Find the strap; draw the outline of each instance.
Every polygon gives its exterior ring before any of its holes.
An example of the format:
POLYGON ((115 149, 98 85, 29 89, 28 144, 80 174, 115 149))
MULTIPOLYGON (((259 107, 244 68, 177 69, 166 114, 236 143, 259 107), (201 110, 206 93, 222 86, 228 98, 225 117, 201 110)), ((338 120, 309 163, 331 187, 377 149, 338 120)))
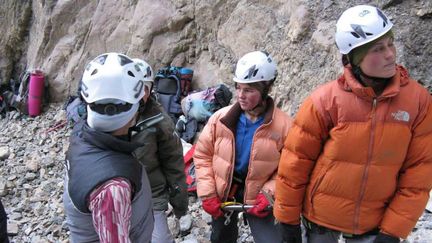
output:
POLYGON ((368 235, 375 235, 379 233, 379 228, 374 229, 370 231, 366 232, 362 234, 356 234, 346 233, 330 229, 310 221, 306 218, 302 216, 301 220, 304 226, 309 230, 313 232, 317 232, 319 234, 324 234, 327 232, 337 232, 341 234, 344 238, 352 239, 361 238, 368 235))
POLYGON ((129 103, 123 104, 111 104, 113 103, 105 104, 99 104, 91 103, 87 105, 89 105, 90 109, 100 114, 105 115, 111 116, 114 115, 130 110, 132 106, 133 105, 129 103))

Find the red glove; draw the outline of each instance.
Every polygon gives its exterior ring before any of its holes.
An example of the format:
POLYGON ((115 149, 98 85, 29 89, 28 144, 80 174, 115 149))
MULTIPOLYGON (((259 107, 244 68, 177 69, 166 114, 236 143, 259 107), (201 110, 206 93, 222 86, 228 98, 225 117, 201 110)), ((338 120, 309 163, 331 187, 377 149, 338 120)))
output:
POLYGON ((271 210, 268 209, 268 208, 270 204, 266 198, 262 193, 259 193, 257 196, 255 204, 255 206, 247 211, 247 213, 254 215, 254 216, 262 218, 267 216, 270 214, 271 210))
POLYGON ((221 202, 219 198, 215 197, 212 198, 206 199, 202 201, 202 205, 204 210, 209 214, 211 215, 216 219, 224 215, 221 209, 221 202))

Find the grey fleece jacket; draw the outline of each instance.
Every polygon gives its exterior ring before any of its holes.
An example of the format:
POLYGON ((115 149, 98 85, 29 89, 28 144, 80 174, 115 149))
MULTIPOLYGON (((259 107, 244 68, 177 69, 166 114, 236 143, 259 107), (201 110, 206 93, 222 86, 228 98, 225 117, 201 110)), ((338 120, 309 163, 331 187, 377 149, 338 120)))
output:
POLYGON ((168 114, 164 111, 162 106, 151 96, 145 105, 140 108, 140 115, 137 126, 141 131, 131 137, 133 141, 145 144, 134 151, 134 156, 145 166, 151 186, 153 203, 153 210, 168 210, 168 202, 173 206, 175 215, 179 217, 187 213, 188 205, 188 197, 187 192, 186 177, 184 173, 184 164, 182 146, 180 139, 174 132, 174 125, 168 114))

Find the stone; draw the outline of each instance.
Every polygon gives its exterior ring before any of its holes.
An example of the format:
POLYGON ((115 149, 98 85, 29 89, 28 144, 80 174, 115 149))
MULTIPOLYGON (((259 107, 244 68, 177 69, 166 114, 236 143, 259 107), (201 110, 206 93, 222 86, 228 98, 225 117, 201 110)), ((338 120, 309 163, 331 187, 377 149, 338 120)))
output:
POLYGON ((0 196, 2 197, 7 195, 8 193, 7 186, 7 182, 3 179, 0 178, 0 196))
POLYGON ((10 154, 10 150, 9 147, 5 146, 1 146, 0 149, 0 160, 4 160, 8 158, 10 154))
POLYGON ((30 227, 29 227, 24 230, 24 234, 29 235, 30 235, 31 232, 32 234, 33 229, 30 227))
POLYGON ((289 23, 286 27, 287 32, 288 31, 287 35, 289 39, 293 42, 298 42, 304 35, 308 33, 307 29, 310 27, 311 23, 310 12, 305 5, 300 5, 294 12, 291 16, 290 19, 289 23))
POLYGON ((7 225, 7 229, 9 237, 10 236, 16 236, 18 234, 19 228, 18 224, 16 223, 17 222, 9 221, 7 225))
POLYGON ((188 234, 189 233, 192 226, 192 219, 190 214, 187 214, 179 218, 180 231, 180 234, 183 235, 183 236, 188 234))
POLYGON ((40 169, 39 160, 35 158, 32 158, 27 161, 26 162, 26 167, 29 171, 34 172, 38 171, 39 167, 40 169))
POLYGON ((34 173, 26 173, 25 178, 27 181, 31 181, 35 179, 37 175, 34 173))

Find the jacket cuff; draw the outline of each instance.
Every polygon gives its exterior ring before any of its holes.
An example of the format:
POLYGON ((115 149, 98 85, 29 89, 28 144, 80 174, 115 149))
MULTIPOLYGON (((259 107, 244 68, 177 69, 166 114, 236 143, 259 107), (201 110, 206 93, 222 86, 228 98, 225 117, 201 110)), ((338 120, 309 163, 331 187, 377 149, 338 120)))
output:
POLYGON ((274 205, 273 212, 273 213, 275 217, 278 221, 286 224, 295 225, 299 225, 300 223, 300 210, 296 208, 290 208, 283 206, 276 200, 274 205))
POLYGON ((395 213, 391 208, 388 208, 381 223, 381 224, 380 228, 383 233, 393 236, 401 238, 406 239, 415 225, 417 221, 413 221, 407 218, 395 213))

